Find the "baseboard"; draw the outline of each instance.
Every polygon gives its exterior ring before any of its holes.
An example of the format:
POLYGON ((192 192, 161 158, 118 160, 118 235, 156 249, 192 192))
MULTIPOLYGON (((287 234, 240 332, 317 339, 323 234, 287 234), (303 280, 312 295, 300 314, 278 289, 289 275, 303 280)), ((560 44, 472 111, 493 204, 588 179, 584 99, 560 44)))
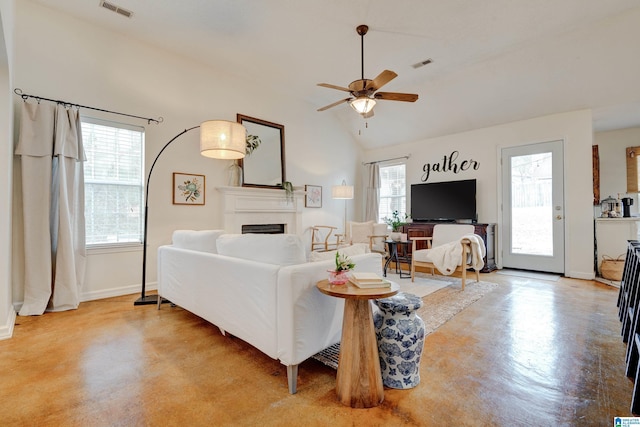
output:
MULTIPOLYGON (((82 293, 80 297, 80 301, 82 302, 108 298, 126 295, 140 293, 141 291, 141 285, 129 285, 131 286, 126 286, 82 293)), ((146 290, 157 290, 157 282, 152 283, 146 283, 146 290)))
POLYGON ((616 288, 620 288, 620 282, 607 279, 597 276, 594 280, 611 286, 616 288))
POLYGON ((0 326, 0 340, 8 339, 12 337, 13 331, 15 325, 16 317, 16 311, 11 307, 8 317, 4 326, 0 326))
MULTIPOLYGON (((108 298, 140 293, 141 285, 129 285, 131 286, 126 286, 95 291, 80 293, 80 302, 83 302, 108 298)), ((13 302, 13 320, 15 323, 15 316, 20 310, 23 304, 23 300, 18 302, 13 302)), ((146 284, 146 290, 157 290, 157 282, 146 284)), ((3 328, 0 326, 0 339, 3 339, 2 334, 3 328)), ((13 326, 12 324, 10 333, 12 333, 13 326)))
POLYGON ((596 276, 594 272, 582 272, 570 271, 565 274, 566 278, 567 277, 586 280, 594 280, 596 276))

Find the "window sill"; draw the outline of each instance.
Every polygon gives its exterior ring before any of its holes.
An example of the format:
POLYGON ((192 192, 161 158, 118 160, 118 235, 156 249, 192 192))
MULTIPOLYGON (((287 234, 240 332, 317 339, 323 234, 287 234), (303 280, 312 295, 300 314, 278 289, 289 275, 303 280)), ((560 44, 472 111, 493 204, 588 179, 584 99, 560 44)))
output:
POLYGON ((87 255, 107 254, 111 253, 134 252, 142 251, 143 247, 142 243, 138 242, 134 242, 130 243, 103 244, 93 245, 87 245, 87 255))

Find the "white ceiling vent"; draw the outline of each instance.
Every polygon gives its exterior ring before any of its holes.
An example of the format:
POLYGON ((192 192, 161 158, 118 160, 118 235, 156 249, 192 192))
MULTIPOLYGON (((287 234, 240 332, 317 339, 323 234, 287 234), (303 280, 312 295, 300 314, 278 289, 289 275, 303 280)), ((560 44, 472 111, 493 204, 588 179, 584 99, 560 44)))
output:
POLYGON ((120 7, 112 3, 102 0, 100 2, 100 6, 111 11, 121 15, 128 18, 131 18, 133 14, 134 13, 126 9, 120 7))
POLYGON ((414 64, 411 66, 415 69, 422 67, 429 64, 433 62, 434 61, 430 58, 428 58, 424 60, 414 64))

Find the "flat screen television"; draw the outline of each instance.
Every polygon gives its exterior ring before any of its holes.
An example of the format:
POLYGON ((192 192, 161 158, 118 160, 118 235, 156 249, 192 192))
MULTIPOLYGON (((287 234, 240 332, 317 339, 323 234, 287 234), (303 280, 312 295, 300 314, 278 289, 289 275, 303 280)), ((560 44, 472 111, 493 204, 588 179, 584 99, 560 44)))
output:
POLYGON ((411 185, 411 216, 414 221, 431 221, 435 222, 448 221, 470 220, 474 222, 477 220, 476 203, 476 179, 470 179, 468 180, 452 181, 432 183, 415 184, 411 185))

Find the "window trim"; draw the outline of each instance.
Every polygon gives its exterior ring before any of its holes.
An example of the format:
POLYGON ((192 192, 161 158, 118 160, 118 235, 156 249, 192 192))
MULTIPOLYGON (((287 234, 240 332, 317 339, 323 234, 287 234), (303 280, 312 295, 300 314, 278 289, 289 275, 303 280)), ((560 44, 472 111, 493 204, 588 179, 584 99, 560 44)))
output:
MULTIPOLYGON (((399 197, 404 197, 405 201, 404 212, 409 215, 408 209, 408 205, 409 205, 408 201, 409 193, 408 189, 407 170, 407 163, 406 159, 398 159, 394 160, 379 162, 379 168, 387 167, 391 167, 396 166, 403 165, 405 170, 405 180, 404 184, 405 188, 405 192, 404 196, 396 196, 399 197)), ((379 194, 379 206, 381 206, 382 196, 383 195, 379 194)), ((382 219, 381 213, 379 210, 378 215, 378 220, 381 221, 382 219)), ((389 197, 385 197, 385 199, 389 199, 389 197)))
POLYGON ((140 241, 126 242, 98 243, 87 243, 85 238, 85 246, 87 255, 115 253, 127 252, 142 251, 143 247, 144 231, 144 197, 146 189, 146 129, 144 126, 104 119, 80 114, 80 123, 86 123, 103 126, 118 128, 142 133, 141 150, 141 169, 142 173, 141 178, 141 214, 140 221, 142 226, 140 237, 140 241))
POLYGON ((101 254, 142 251, 143 247, 142 242, 116 242, 114 243, 86 244, 87 255, 101 254))

